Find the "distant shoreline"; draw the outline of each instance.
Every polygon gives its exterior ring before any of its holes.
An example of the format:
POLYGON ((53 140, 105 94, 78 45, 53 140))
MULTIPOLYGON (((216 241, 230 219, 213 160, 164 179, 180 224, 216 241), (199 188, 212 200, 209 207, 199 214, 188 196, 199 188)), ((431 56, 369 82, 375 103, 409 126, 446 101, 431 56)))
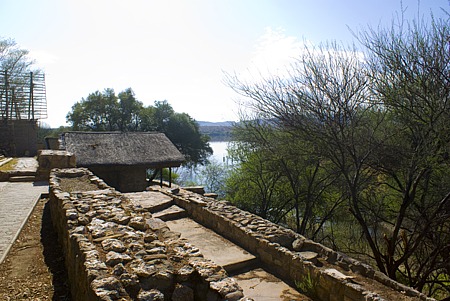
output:
POLYGON ((201 133, 209 136, 211 142, 227 142, 231 140, 231 136, 233 125, 232 127, 232 122, 215 123, 209 122, 199 122, 200 127, 199 128, 201 133))

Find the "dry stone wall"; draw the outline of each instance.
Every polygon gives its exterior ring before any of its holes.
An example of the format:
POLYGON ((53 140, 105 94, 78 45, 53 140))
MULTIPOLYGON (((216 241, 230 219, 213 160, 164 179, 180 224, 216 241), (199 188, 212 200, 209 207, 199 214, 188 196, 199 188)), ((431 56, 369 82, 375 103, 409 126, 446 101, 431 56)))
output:
MULTIPOLYGON (((71 287, 74 300, 90 301, 95 300, 208 300, 248 300, 235 280, 227 275, 223 268, 204 258, 199 250, 185 239, 180 238, 180 234, 170 230, 162 220, 152 217, 151 213, 138 206, 86 169, 53 169, 50 178, 50 203, 53 221, 64 249, 71 287)), ((377 300, 435 300, 394 281, 365 264, 310 240, 292 231, 237 208, 225 201, 219 201, 184 189, 153 186, 149 189, 171 196, 176 204, 188 212, 189 217, 232 241, 258 257, 264 266, 317 300, 331 301, 340 300, 348 301, 377 300)))
POLYGON ((369 300, 435 300, 415 290, 392 280, 372 267, 308 239, 290 230, 270 222, 255 215, 237 208, 226 201, 218 201, 178 188, 174 189, 160 188, 152 185, 152 190, 157 190, 173 197, 177 205, 185 209, 194 220, 213 230, 258 256, 261 262, 286 280, 292 283, 305 292, 319 300, 329 301, 340 300, 350 301, 369 300))
POLYGON ((36 178, 38 180, 43 180, 47 181, 49 178, 51 170, 55 168, 72 168, 76 167, 76 160, 75 155, 69 152, 61 150, 54 150, 47 149, 43 150, 38 150, 38 168, 36 178))
POLYGON ((65 258, 73 299, 82 301, 101 300, 178 300, 182 301, 201 300, 209 301, 230 300, 251 300, 244 297, 241 289, 233 278, 228 277, 223 268, 204 258, 200 251, 185 239, 181 239, 179 233, 172 232, 163 221, 152 217, 151 213, 134 204, 122 194, 107 185, 87 169, 74 168, 72 169, 54 169, 50 176, 50 203, 52 218, 65 254, 65 258))

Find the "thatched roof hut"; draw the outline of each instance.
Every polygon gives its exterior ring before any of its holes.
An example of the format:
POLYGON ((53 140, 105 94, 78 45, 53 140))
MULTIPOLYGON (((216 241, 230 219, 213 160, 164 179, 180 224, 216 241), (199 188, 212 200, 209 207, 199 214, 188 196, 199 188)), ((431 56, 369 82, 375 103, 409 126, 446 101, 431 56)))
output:
POLYGON ((145 171, 148 169, 158 169, 175 167, 179 167, 185 159, 175 146, 163 133, 149 132, 68 132, 63 135, 63 144, 66 150, 75 154, 77 166, 86 167, 90 169, 99 176, 103 178, 107 183, 123 192, 128 191, 137 191, 145 189, 145 171))
POLYGON ((185 158, 174 145, 163 133, 149 132, 68 132, 64 134, 64 140, 65 148, 76 155, 77 165, 85 167, 103 165, 138 166, 143 166, 154 169, 169 167, 179 167, 185 158))

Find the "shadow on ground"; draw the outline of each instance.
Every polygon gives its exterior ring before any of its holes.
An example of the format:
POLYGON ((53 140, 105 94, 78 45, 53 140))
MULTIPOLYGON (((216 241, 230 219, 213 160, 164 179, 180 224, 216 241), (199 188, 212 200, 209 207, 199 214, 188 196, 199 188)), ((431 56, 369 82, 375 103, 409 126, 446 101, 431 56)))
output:
POLYGON ((71 299, 68 278, 63 255, 62 249, 59 244, 57 234, 52 225, 49 203, 47 202, 44 208, 43 212, 41 232, 41 242, 43 246, 43 253, 45 262, 51 272, 53 279, 54 294, 52 298, 53 301, 71 301, 71 299))

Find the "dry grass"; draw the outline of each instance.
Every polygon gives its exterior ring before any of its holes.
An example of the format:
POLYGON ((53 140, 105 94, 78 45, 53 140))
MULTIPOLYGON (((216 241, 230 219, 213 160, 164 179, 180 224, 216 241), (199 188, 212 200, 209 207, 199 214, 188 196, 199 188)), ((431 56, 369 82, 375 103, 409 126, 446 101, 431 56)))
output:
POLYGON ((99 189, 97 185, 91 183, 89 176, 85 175, 84 176, 72 178, 62 178, 60 183, 60 187, 62 191, 70 192, 79 191, 88 191, 97 190, 99 189))
POLYGON ((14 170, 14 168, 16 165, 18 161, 18 158, 13 158, 12 160, 5 164, 0 166, 0 171, 9 171, 14 170))

